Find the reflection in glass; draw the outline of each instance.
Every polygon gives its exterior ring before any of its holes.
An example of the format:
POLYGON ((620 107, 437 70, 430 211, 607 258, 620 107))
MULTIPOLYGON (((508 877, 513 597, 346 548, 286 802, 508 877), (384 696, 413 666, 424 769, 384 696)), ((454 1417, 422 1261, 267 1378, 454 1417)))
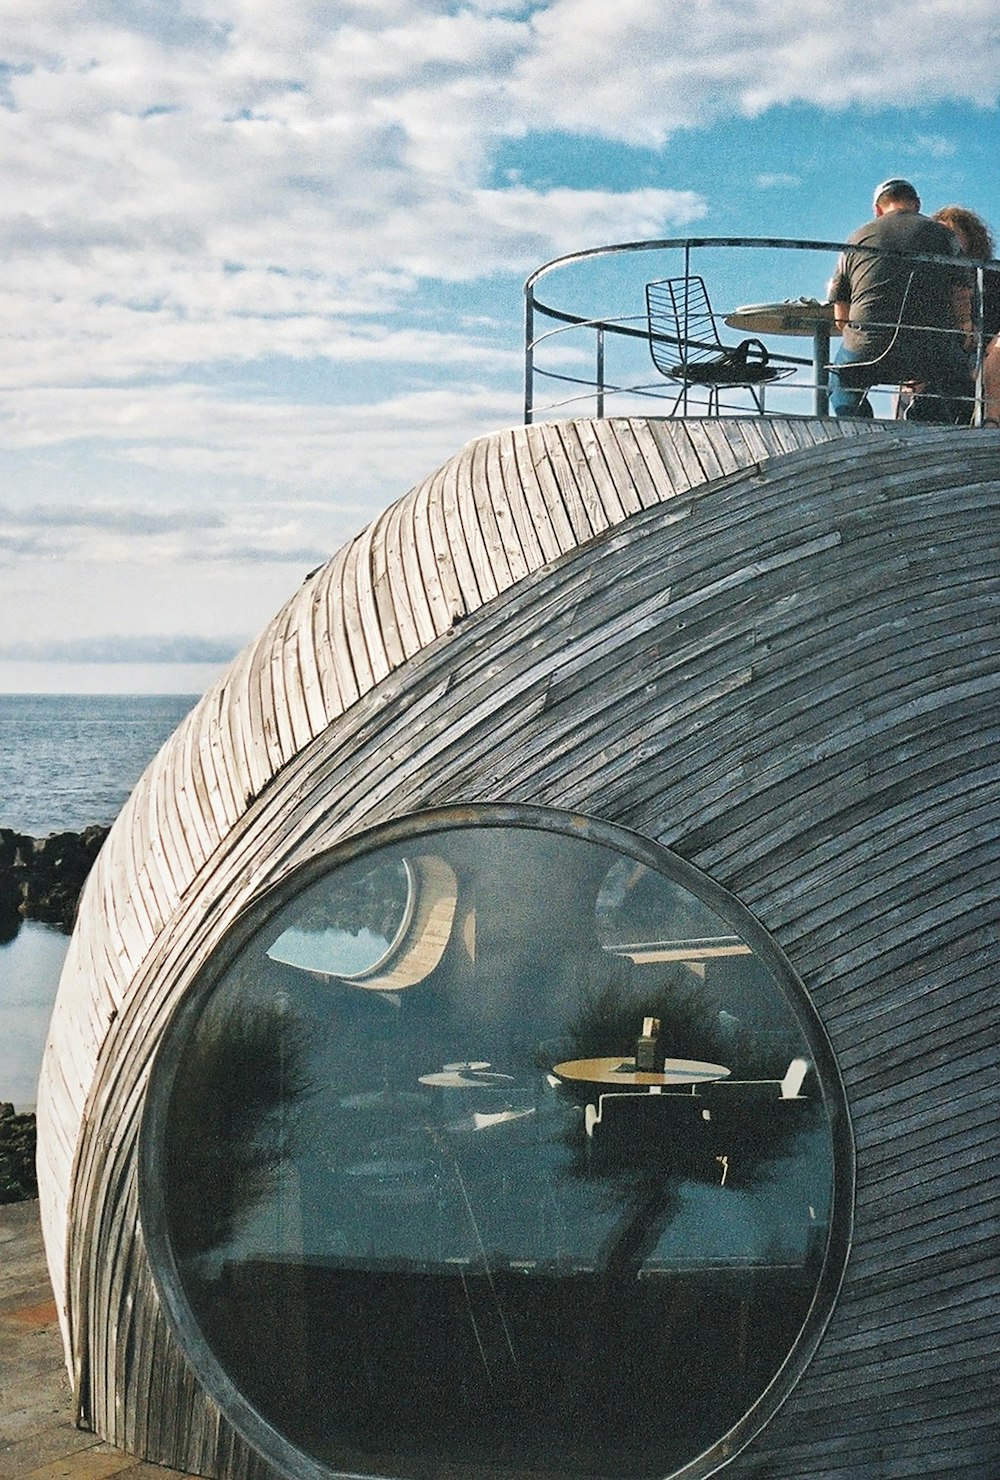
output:
POLYGON ((186 1296, 211 1349, 246 1398, 284 1437, 334 1470, 385 1475, 665 1476, 717 1442, 761 1395, 791 1350, 813 1299, 826 1247, 832 1186, 831 1130, 805 1033, 785 991, 736 929, 682 882, 577 833, 492 825, 442 828, 333 869, 267 920, 208 996, 180 1057, 169 1098, 164 1165, 169 1234, 186 1296), (325 938, 330 929, 377 936, 381 947, 354 982, 342 956, 317 960, 287 948, 300 934, 325 938), (644 1018, 659 1019, 661 1069, 643 1079, 634 1062, 644 1018))
POLYGON ((382 860, 377 866, 338 881, 333 888, 326 880, 313 888, 292 922, 277 938, 267 951, 272 960, 325 975, 353 978, 375 971, 405 924, 411 900, 411 874, 402 859, 382 860))

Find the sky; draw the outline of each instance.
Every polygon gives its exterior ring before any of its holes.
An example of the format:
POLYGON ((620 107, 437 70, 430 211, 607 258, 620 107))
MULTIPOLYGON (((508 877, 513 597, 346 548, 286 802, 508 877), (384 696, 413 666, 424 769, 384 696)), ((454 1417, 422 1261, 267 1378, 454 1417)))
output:
MULTIPOLYGON (((521 419, 523 280, 549 259, 596 245, 683 236, 779 236, 838 242, 870 215, 873 183, 899 173, 915 181, 928 209, 959 200, 1000 227, 1000 2, 991 0, 482 0, 4 0, 0 33, 0 298, 0 692, 201 692, 319 563, 472 438, 521 419)), ((793 287, 821 295, 830 263, 815 260, 816 282, 793 287)))

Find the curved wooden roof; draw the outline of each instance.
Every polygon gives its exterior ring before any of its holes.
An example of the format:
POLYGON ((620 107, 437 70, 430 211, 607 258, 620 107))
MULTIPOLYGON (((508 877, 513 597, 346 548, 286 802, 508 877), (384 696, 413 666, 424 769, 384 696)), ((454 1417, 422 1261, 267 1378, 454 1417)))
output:
POLYGON ((843 1066, 858 1147, 858 1218, 847 1282, 825 1342, 801 1384, 754 1449, 787 1475, 834 1475, 838 1456, 881 1444, 886 1414, 932 1419, 948 1444, 948 1474, 972 1476, 981 1438, 967 1414, 984 1382, 976 1289, 986 1256, 981 1177, 969 1163, 995 1077, 982 1034, 992 1005, 998 839, 995 740, 1000 469, 995 432, 757 418, 713 421, 585 421, 512 430, 478 440, 395 505, 309 579, 162 749, 118 819, 86 889, 58 995, 39 1093, 40 1182, 47 1247, 82 1418, 115 1442, 171 1465, 230 1476, 266 1475, 196 1384, 172 1338, 146 1260, 136 1193, 138 1131, 150 1062, 175 1005, 251 897, 336 840, 416 808, 473 800, 524 801, 593 813, 665 842, 736 892, 779 942, 811 992, 843 1066), (946 1330, 913 1379, 919 1312, 935 1301, 964 1307, 965 1345, 946 1330))

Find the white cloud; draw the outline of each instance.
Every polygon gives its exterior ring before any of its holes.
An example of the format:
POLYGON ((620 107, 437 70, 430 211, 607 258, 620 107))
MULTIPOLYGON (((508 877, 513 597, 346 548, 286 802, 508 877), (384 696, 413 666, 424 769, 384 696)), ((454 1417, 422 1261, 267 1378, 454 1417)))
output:
POLYGON ((756 176, 755 182, 759 189, 778 189, 798 187, 802 182, 800 176, 790 173, 775 172, 771 173, 763 173, 756 176))
POLYGON ((912 147, 907 151, 919 156, 929 156, 935 159, 952 158, 958 151, 958 146, 953 140, 937 135, 930 135, 922 134, 917 136, 912 147))
POLYGON ((856 106, 925 105, 948 99, 994 106, 1000 92, 1000 16, 994 0, 889 0, 874 7, 865 0, 650 0, 620 0, 612 7, 599 0, 553 0, 532 18, 533 42, 518 62, 512 89, 526 121, 650 145, 661 145, 677 128, 754 115, 778 104, 808 102, 838 111, 856 106))
MULTIPOLYGON (((285 521, 288 495, 294 493, 296 510, 311 510, 312 537, 329 554, 386 502, 435 468, 468 439, 518 420, 520 399, 512 376, 508 390, 496 391, 473 383, 414 391, 367 402, 319 404, 277 399, 240 399, 191 384, 122 389, 28 390, 16 398, 17 414, 5 427, 4 444, 28 451, 49 447, 56 439, 71 444, 87 438, 105 463, 123 462, 168 475, 182 475, 185 486, 201 486, 217 513, 220 497, 225 505, 227 530, 250 500, 275 501, 275 516, 285 521)), ((150 516, 147 529, 109 518, 106 501, 93 498, 66 523, 75 530, 88 524, 100 539, 118 538, 122 558, 129 558, 129 537, 157 534, 204 541, 206 520, 179 519, 175 531, 159 509, 150 516)), ((18 517, 26 529, 59 528, 43 501, 18 517)), ((292 524, 289 539, 301 543, 300 527, 292 524)), ((266 528, 265 538, 275 539, 274 527, 266 528)))

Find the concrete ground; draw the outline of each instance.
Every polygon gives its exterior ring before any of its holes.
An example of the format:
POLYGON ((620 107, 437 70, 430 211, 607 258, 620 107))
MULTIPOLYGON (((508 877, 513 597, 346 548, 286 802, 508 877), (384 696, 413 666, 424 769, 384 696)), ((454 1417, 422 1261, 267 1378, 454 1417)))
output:
POLYGON ((180 1474, 132 1457, 73 1426, 72 1395, 64 1362, 57 1317, 43 1251, 37 1201, 0 1206, 0 1480, 101 1480, 112 1476, 130 1480, 165 1480, 180 1474))

